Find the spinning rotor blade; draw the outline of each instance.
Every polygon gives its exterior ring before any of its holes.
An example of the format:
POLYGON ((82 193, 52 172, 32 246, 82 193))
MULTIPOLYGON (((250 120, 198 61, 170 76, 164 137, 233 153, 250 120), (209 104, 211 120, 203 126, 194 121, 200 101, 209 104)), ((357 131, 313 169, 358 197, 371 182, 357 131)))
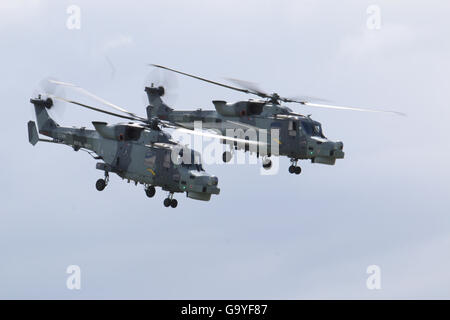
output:
MULTIPOLYGON (((236 84, 239 87, 236 87, 210 80, 190 74, 173 69, 164 66, 153 64, 150 65, 152 66, 170 71, 193 78, 199 80, 216 85, 230 89, 248 94, 253 94, 262 98, 272 99, 277 101, 280 100, 286 102, 292 102, 292 99, 280 97, 277 93, 269 94, 260 89, 256 84, 251 82, 232 78, 225 78, 228 80, 236 84)), ((325 100, 316 98, 312 98, 311 100, 322 101, 327 101, 325 100)), ((309 99, 310 101, 309 97, 304 96, 309 99)))
POLYGON ((230 89, 238 91, 245 93, 253 93, 251 91, 235 87, 224 84, 210 80, 203 78, 190 74, 186 73, 173 69, 159 65, 153 64, 149 64, 152 66, 170 71, 183 75, 199 80, 203 81, 220 86, 230 89))
POLYGON ((130 120, 137 121, 143 121, 139 119, 138 118, 126 116, 112 112, 97 108, 84 104, 74 101, 70 100, 50 94, 49 97, 53 99, 73 104, 89 109, 99 112, 118 117, 130 120))
POLYGON ((297 101, 288 101, 291 102, 300 103, 300 104, 312 107, 313 107, 342 110, 348 110, 365 112, 382 113, 388 113, 395 114, 403 116, 406 116, 406 114, 401 112, 386 110, 371 109, 354 107, 342 106, 331 105, 323 104, 319 104, 307 102, 297 101))
POLYGON ((253 94, 263 98, 267 98, 274 104, 279 104, 280 101, 287 103, 296 103, 312 107, 325 108, 332 109, 371 112, 388 113, 406 116, 406 114, 395 111, 371 109, 360 108, 356 107, 338 106, 327 104, 321 104, 309 102, 310 101, 320 101, 327 102, 327 100, 311 97, 286 98, 280 96, 276 93, 270 94, 266 93, 260 89, 253 83, 246 81, 235 79, 227 79, 237 84, 240 87, 235 87, 213 81, 193 75, 159 65, 151 64, 152 66, 167 70, 213 84, 248 94, 253 94))
POLYGON ((241 87, 246 89, 250 91, 250 93, 254 94, 260 97, 265 98, 279 100, 285 102, 298 102, 298 100, 305 101, 329 102, 328 100, 320 98, 309 96, 298 96, 291 98, 280 97, 277 93, 269 94, 260 89, 257 84, 247 81, 231 78, 226 79, 235 83, 241 87))
POLYGON ((129 115, 130 116, 135 118, 135 120, 146 121, 147 121, 147 119, 139 116, 110 102, 102 98, 97 96, 85 89, 74 84, 69 83, 60 81, 53 80, 49 79, 48 81, 51 83, 62 86, 69 87, 73 88, 86 95, 101 103, 110 107, 114 109, 129 115))
POLYGON ((228 80, 236 84, 240 87, 245 89, 249 92, 246 93, 249 93, 254 94, 263 98, 270 98, 270 95, 266 93, 257 86, 257 84, 247 81, 231 78, 226 78, 226 80, 228 80))
POLYGON ((303 96, 298 96, 287 98, 280 98, 283 102, 287 102, 300 103, 300 101, 306 102, 307 101, 321 102, 325 102, 329 103, 332 102, 326 99, 320 98, 318 98, 318 97, 302 95, 303 96))

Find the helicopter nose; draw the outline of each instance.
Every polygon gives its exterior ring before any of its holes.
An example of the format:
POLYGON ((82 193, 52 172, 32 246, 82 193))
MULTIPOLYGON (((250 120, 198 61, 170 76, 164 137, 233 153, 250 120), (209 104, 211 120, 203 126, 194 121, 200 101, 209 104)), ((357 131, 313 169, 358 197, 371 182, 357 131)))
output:
POLYGON ((339 141, 338 141, 334 143, 334 149, 330 151, 330 156, 337 158, 335 159, 340 159, 344 158, 343 145, 344 147, 343 142, 339 141))

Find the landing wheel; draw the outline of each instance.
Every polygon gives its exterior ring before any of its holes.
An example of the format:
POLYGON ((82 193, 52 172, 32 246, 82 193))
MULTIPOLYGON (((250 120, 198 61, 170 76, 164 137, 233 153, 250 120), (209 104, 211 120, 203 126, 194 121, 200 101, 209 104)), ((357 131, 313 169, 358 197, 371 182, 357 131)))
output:
POLYGON ((99 191, 103 191, 105 189, 106 185, 106 181, 103 179, 98 179, 96 183, 96 189, 99 191))
POLYGON ((297 168, 293 165, 292 164, 289 168, 289 172, 290 174, 294 174, 296 169, 297 168))
POLYGON ((165 207, 169 207, 171 205, 172 201, 171 199, 167 198, 166 198, 163 203, 165 207))
POLYGON ((176 199, 172 199, 170 203, 170 205, 172 208, 176 208, 178 204, 178 201, 176 199))
POLYGON ((147 197, 151 198, 155 195, 156 191, 155 187, 153 186, 149 186, 145 191, 145 192, 147 196, 147 197))
POLYGON ((223 152, 223 154, 222 159, 223 157, 223 162, 227 163, 228 162, 231 160, 232 156, 231 152, 227 151, 223 152))
POLYGON ((296 168, 295 166, 295 174, 298 175, 300 174, 302 170, 301 171, 301 167, 297 166, 296 168))

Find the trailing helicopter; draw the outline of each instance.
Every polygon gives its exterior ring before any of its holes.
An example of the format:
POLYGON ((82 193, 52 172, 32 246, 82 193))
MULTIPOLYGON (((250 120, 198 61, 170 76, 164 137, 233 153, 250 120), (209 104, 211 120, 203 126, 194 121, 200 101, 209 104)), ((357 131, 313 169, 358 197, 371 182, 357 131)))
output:
MULTIPOLYGON (((186 193, 187 197, 197 200, 209 201, 212 195, 218 195, 220 191, 218 184, 218 178, 206 172, 202 167, 200 154, 193 150, 174 141, 169 133, 162 129, 177 127, 158 119, 141 117, 92 94, 86 90, 72 84, 49 80, 58 85, 71 86, 104 104, 119 111, 124 114, 109 111, 47 93, 45 97, 41 95, 30 99, 35 109, 37 124, 33 121, 28 121, 28 133, 29 141, 33 146, 40 142, 47 142, 71 146, 76 151, 83 150, 87 152, 96 160, 101 160, 96 165, 97 169, 104 172, 104 178, 98 179, 95 186, 98 191, 103 191, 109 182, 109 174, 114 173, 123 179, 144 185, 146 195, 151 198, 155 195, 156 186, 169 193, 164 202, 165 207, 177 208, 178 202, 174 197, 174 193, 186 193), (62 127, 49 115, 48 111, 54 108, 54 101, 60 101, 128 120, 129 122, 114 124, 110 124, 100 121, 93 121, 94 130, 83 128, 62 127), (42 139, 39 134, 52 138, 42 139)), ((238 141, 237 139, 220 136, 214 136, 217 138, 238 141)), ((154 95, 161 94, 161 89, 154 89, 154 95)), ((191 131, 191 134, 203 134, 191 131)))
MULTIPOLYGON (((238 84, 238 87, 228 85, 159 65, 151 64, 151 66, 179 74, 229 89, 244 93, 258 96, 260 100, 250 100, 231 103, 220 100, 212 101, 216 111, 209 111, 200 109, 185 111, 174 110, 163 103, 154 103, 154 96, 148 92, 149 101, 153 107, 147 109, 149 116, 156 117, 184 127, 192 129, 196 121, 201 121, 203 129, 211 129, 218 130, 223 135, 230 136, 230 130, 240 132, 238 136, 249 141, 254 140, 255 135, 246 136, 245 131, 252 130, 258 132, 262 130, 266 131, 269 143, 261 150, 258 145, 256 151, 258 157, 263 156, 262 164, 265 169, 270 169, 272 165, 270 158, 272 154, 289 157, 291 162, 289 173, 299 175, 301 171, 298 161, 307 159, 314 163, 334 165, 337 159, 344 159, 343 142, 330 140, 324 135, 321 123, 308 116, 297 113, 282 103, 296 103, 304 106, 342 110, 349 110, 371 112, 380 112, 404 115, 403 113, 392 111, 369 109, 313 103, 308 100, 322 100, 315 98, 304 97, 298 98, 288 98, 282 97, 276 93, 270 94, 264 92, 251 82, 233 79, 228 80, 238 84)), ((251 149, 248 144, 239 144, 235 142, 223 141, 231 146, 231 151, 225 151, 222 156, 224 163, 231 160, 233 149, 247 151, 251 149)))

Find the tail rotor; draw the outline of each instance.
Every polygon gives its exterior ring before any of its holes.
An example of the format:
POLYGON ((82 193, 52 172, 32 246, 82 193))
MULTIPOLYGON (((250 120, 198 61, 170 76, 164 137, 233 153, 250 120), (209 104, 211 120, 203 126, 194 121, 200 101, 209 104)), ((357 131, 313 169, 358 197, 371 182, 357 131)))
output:
POLYGON ((52 98, 55 96, 61 97, 65 97, 66 95, 64 88, 56 85, 53 81, 58 81, 53 77, 47 77, 38 82, 36 88, 32 94, 32 99, 40 100, 44 101, 45 106, 50 117, 56 120, 57 122, 63 118, 66 109, 66 105, 60 100, 52 98))
MULTIPOLYGON (((176 75, 170 72, 160 69, 155 68, 148 73, 144 79, 143 88, 163 88, 159 89, 164 100, 167 105, 173 105, 176 101, 178 97, 177 91, 178 87, 178 83, 176 75)), ((143 93, 142 96, 145 106, 149 105, 149 100, 147 94, 143 93)))

